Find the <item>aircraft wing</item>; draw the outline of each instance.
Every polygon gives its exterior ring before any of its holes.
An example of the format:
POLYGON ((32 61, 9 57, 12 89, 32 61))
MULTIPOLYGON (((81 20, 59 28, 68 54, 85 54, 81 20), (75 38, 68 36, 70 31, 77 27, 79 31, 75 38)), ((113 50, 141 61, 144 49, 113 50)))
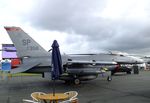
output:
POLYGON ((72 61, 67 61, 67 64, 71 64, 69 65, 75 64, 88 65, 88 64, 101 65, 116 65, 118 63, 114 62, 109 61, 111 62, 107 61, 84 61, 74 60, 72 61))
POLYGON ((37 62, 30 62, 22 64, 17 68, 11 70, 11 74, 13 74, 27 71, 28 70, 35 66, 39 65, 40 64, 37 60, 37 62))

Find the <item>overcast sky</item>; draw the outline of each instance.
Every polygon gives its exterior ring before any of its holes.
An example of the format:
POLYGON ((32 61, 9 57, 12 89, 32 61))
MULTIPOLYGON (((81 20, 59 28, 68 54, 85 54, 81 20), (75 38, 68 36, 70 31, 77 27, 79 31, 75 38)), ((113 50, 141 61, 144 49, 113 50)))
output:
POLYGON ((49 50, 54 39, 58 40, 60 47, 62 53, 92 53, 105 51, 109 50, 126 52, 134 54, 139 54, 150 55, 150 0, 1 0, 0 3, 0 44, 7 43, 12 43, 6 32, 2 26, 19 26, 27 33, 32 37, 47 50, 49 50))

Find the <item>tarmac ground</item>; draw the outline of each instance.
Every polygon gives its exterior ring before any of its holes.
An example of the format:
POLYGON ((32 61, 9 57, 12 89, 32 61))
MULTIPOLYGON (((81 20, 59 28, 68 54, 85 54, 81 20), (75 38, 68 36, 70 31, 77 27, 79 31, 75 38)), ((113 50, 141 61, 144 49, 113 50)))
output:
MULTIPOLYGON (((134 74, 128 75, 124 73, 119 73, 114 76, 113 75, 113 80, 110 82, 107 81, 106 78, 101 78, 101 76, 100 75, 97 79, 90 81, 82 82, 80 85, 66 84, 62 81, 57 80, 55 83, 55 88, 56 92, 65 92, 74 90, 78 92, 79 103, 150 103, 150 71, 140 71, 140 74, 134 74)), ((36 92, 38 91, 48 93, 52 93, 53 89, 52 89, 54 85, 52 80, 47 79, 43 78, 40 76, 22 76, 18 77, 14 77, 10 79, 4 80, 0 79, 0 103, 22 103, 22 99, 31 99, 30 95, 32 92, 36 92)))

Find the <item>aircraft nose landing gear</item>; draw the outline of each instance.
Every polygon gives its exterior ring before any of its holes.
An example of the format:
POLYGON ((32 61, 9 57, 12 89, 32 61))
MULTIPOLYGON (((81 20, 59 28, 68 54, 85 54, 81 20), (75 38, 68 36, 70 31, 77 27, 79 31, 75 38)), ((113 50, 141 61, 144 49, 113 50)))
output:
POLYGON ((107 81, 112 81, 112 77, 110 76, 108 76, 107 79, 107 81))

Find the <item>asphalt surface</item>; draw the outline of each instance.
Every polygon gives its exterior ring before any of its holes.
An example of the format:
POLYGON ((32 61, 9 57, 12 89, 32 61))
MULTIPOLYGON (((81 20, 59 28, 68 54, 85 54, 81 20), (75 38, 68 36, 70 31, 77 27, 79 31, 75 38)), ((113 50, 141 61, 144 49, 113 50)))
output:
MULTIPOLYGON (((150 103, 150 71, 141 71, 139 75, 131 74, 132 75, 127 75, 123 73, 116 74, 116 76, 113 76, 113 80, 110 82, 106 81, 106 78, 102 78, 100 77, 96 79, 91 81, 83 82, 79 85, 75 85, 71 84, 70 85, 66 84, 62 81, 56 81, 55 86, 56 92, 65 92, 73 90, 77 91, 79 93, 78 97, 79 99, 79 103, 150 103)), ((45 79, 39 76, 32 76, 28 77, 26 76, 22 76, 20 77, 14 77, 9 80, 0 80, 0 103, 22 103, 22 99, 31 99, 30 94, 33 92, 39 91, 42 92, 49 93, 53 91, 53 82, 47 79, 45 79)))

